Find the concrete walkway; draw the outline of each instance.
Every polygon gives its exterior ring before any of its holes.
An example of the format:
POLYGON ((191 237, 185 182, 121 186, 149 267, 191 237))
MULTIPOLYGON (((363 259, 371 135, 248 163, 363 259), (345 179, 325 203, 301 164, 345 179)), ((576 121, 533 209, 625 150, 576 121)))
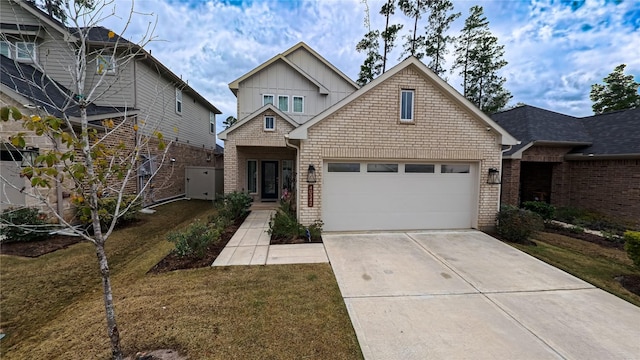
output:
POLYGON ((252 210, 248 216, 211 266, 252 265, 289 264, 316 263, 327 263, 328 259, 323 243, 280 245, 270 245, 270 237, 268 233, 270 216, 276 211, 272 210, 252 210))
POLYGON ((323 233, 324 243, 365 359, 417 359, 640 359, 640 308, 633 305, 478 231, 426 231, 410 232, 353 234, 323 233))

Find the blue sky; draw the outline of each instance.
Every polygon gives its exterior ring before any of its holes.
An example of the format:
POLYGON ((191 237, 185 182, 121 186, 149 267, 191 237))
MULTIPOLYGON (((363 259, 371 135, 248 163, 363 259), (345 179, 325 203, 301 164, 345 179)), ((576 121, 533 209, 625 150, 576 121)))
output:
MULTIPOLYGON (((361 0, 221 0, 207 1, 185 0, 137 0, 135 4, 136 15, 124 36, 134 41, 143 34, 149 22, 157 21, 156 40, 145 46, 152 54, 185 80, 223 112, 218 119, 219 124, 229 115, 235 116, 236 100, 228 87, 229 83, 275 55, 301 41, 305 42, 355 81, 364 55, 355 51, 355 46, 367 30, 364 26, 365 6, 361 0)), ((472 5, 482 5, 493 33, 505 47, 505 58, 509 63, 501 72, 507 79, 506 86, 513 96, 510 106, 519 102, 576 116, 592 115, 589 93, 591 84, 600 82, 617 64, 627 63, 626 72, 640 77, 640 0, 453 0, 454 6, 463 15, 452 25, 451 34, 458 34, 472 5)), ((372 28, 382 28, 385 20, 377 13, 383 1, 369 0, 372 28)), ((126 15, 131 4, 129 0, 115 0, 116 14, 126 15)), ((102 23, 118 33, 123 27, 123 19, 111 18, 102 23)), ((448 74, 448 82, 459 90, 460 79, 456 74, 448 74)), ((400 53, 398 49, 391 56, 391 65, 397 64, 400 53)), ((408 23, 404 16, 396 14, 394 22, 408 23)), ((447 67, 451 66, 451 53, 447 67)))

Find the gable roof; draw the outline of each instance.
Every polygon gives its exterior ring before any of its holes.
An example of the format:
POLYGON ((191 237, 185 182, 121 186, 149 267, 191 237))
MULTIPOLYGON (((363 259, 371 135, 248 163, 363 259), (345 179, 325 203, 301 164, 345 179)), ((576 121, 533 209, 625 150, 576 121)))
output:
MULTIPOLYGON (((48 114, 58 117, 62 117, 65 115, 69 117, 79 117, 80 113, 79 108, 70 102, 69 98, 74 96, 73 92, 62 85, 54 81, 32 66, 28 64, 15 61, 3 55, 0 55, 0 82, 3 86, 3 90, 8 89, 8 95, 12 92, 30 101, 30 105, 42 108, 48 114)), ((115 114, 121 114, 135 110, 134 108, 118 107, 98 106, 94 104, 90 104, 87 108, 87 115, 91 117, 99 117, 103 115, 107 116, 115 114)))
POLYGON ((470 102, 452 87, 434 73, 425 65, 415 57, 411 56, 383 74, 368 84, 351 94, 336 104, 322 112, 304 124, 290 132, 289 137, 292 139, 307 139, 307 135, 308 129, 331 115, 377 86, 404 69, 411 66, 415 69, 436 87, 451 98, 455 102, 460 106, 465 109, 475 118, 493 130, 501 136, 501 143, 505 145, 514 145, 518 143, 516 139, 470 102))
POLYGON ((314 78, 292 62, 286 57, 290 54, 300 49, 304 49, 324 64, 350 84, 356 89, 360 88, 357 84, 329 62, 303 42, 298 43, 284 52, 273 57, 229 84, 230 89, 237 97, 237 92, 239 88, 239 83, 251 77, 257 73, 265 69, 277 61, 282 61, 291 67, 319 88, 320 94, 328 94, 329 92, 327 88, 314 78))
POLYGON ((640 156, 640 108, 637 108, 607 113, 588 117, 582 119, 583 124, 592 137, 593 141, 591 145, 584 147, 577 148, 571 151, 571 155, 600 156, 631 155, 640 156))
POLYGON ((274 112, 279 116, 292 125, 294 128, 299 126, 299 124, 293 120, 287 115, 280 110, 272 104, 266 104, 251 114, 242 119, 234 124, 230 127, 217 134, 220 140, 226 140, 228 134, 256 117, 267 110, 270 110, 274 112))
POLYGON ((491 118, 517 138, 521 143, 512 147, 509 151, 505 152, 505 156, 513 155, 515 158, 519 158, 524 150, 532 146, 532 143, 541 143, 573 146, 590 144, 592 140, 581 119, 571 116, 527 105, 492 114, 491 118))

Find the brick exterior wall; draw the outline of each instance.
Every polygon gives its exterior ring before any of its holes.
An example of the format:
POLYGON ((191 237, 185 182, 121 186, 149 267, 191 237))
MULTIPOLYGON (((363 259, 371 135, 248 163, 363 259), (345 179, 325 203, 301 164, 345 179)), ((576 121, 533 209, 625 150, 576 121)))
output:
MULTIPOLYGON (((315 164, 316 169, 322 169, 323 159, 336 159, 451 160, 479 163, 479 194, 477 214, 477 228, 493 228, 498 207, 499 185, 487 184, 487 175, 489 167, 500 167, 501 149, 496 133, 487 131, 486 127, 425 79, 410 65, 327 118, 310 128, 308 132, 308 139, 301 142, 300 164, 315 164), (399 123, 400 89, 415 89, 415 120, 412 124, 399 123)), ((299 216, 301 223, 308 224, 321 217, 322 197, 322 171, 317 171, 317 183, 314 190, 314 207, 307 207, 307 186, 301 186, 299 216)))
MULTIPOLYGON (((266 111, 249 120, 228 134, 225 142, 224 171, 224 190, 226 194, 235 191, 245 191, 247 187, 247 160, 295 160, 296 156, 296 150, 286 146, 284 135, 294 129, 293 125, 270 110, 266 111), (264 119, 266 115, 275 117, 275 131, 264 131, 264 119)), ((258 194, 254 194, 254 199, 259 200, 260 184, 260 179, 258 179, 258 194)))
POLYGON ((502 165, 501 204, 516 206, 518 206, 520 202, 519 198, 520 178, 520 173, 521 159, 503 159, 502 165))

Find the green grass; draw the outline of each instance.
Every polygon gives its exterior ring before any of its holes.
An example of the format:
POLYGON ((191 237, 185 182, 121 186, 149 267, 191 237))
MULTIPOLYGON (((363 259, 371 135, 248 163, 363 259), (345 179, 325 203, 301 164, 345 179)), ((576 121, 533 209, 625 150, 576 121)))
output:
MULTIPOLYGON (((328 264, 206 268, 151 275, 145 273, 170 251, 173 246, 165 240, 166 232, 187 226, 194 218, 205 219, 214 212, 210 202, 180 201, 157 208, 157 214, 146 216, 139 224, 115 232, 108 241, 107 248, 111 267, 115 305, 123 349, 127 354, 159 348, 174 348, 194 359, 354 359, 363 358, 331 268, 328 264)), ((81 243, 35 259, 0 256, 0 274, 2 285, 0 326, 7 335, 0 343, 0 358, 8 359, 109 359, 109 348, 98 267, 92 244, 81 243)))
POLYGON ((636 268, 623 250, 603 247, 599 245, 557 234, 541 232, 533 237, 538 246, 531 246, 516 244, 511 245, 531 255, 586 281, 631 303, 640 306, 640 296, 630 292, 623 287, 615 280, 615 276, 632 274, 640 275, 640 269, 636 268))

